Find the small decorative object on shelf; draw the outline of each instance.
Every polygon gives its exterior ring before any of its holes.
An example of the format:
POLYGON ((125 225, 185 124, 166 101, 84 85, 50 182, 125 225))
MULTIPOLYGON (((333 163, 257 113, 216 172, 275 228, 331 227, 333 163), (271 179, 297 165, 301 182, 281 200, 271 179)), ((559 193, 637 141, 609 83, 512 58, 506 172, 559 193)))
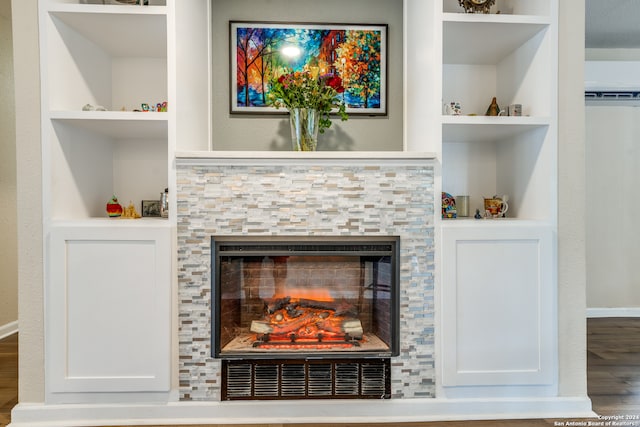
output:
POLYGON ((522 104, 510 104, 508 108, 508 115, 511 116, 522 116, 522 104))
POLYGON ((111 217, 119 217, 123 214, 123 210, 122 206, 118 203, 118 199, 114 194, 110 201, 106 204, 106 211, 108 216, 111 217))
POLYGON ((481 12, 487 14, 489 13, 491 6, 493 6, 496 0, 458 0, 460 6, 462 6, 467 13, 474 13, 481 12))
POLYGON ((141 204, 142 208, 142 217, 161 217, 161 200, 142 200, 141 204))
POLYGON ((91 104, 86 104, 82 107, 82 111, 107 111, 106 108, 100 105, 95 106, 91 104))
POLYGON ((467 195, 457 195, 455 198, 456 204, 456 208, 457 216, 462 217, 468 217, 469 215, 469 196, 467 195))
POLYGON ((123 209, 123 213, 121 218, 128 219, 136 219, 141 218, 141 216, 136 209, 132 202, 130 202, 130 203, 127 207, 123 209))
POLYGON ((132 111, 137 112, 167 112, 167 101, 163 101, 165 102, 154 104, 142 103, 141 105, 141 109, 136 109, 132 111))
POLYGON ((165 188, 164 192, 161 193, 160 204, 160 216, 164 218, 168 218, 168 212, 169 208, 168 199, 168 188, 165 188))
POLYGON ((482 215, 480 213, 480 209, 476 209, 476 211, 474 217, 476 219, 482 219, 482 215))
POLYGON ((506 195, 501 198, 495 195, 491 198, 484 198, 484 205, 486 216, 490 218, 505 218, 509 207, 507 202, 508 198, 506 195))
POLYGON ((445 114, 448 115, 452 115, 457 116, 462 115, 462 109, 460 103, 456 102, 451 102, 447 104, 445 104, 445 114))
POLYGON ((453 196, 446 192, 442 192, 442 219, 454 218, 458 217, 457 216, 457 212, 455 200, 453 196))
POLYGON ((485 114, 485 116, 498 116, 500 113, 499 105, 498 107, 496 96, 495 98, 494 96, 485 114))
POLYGON ((289 109, 292 134, 293 151, 316 151, 318 132, 323 133, 325 129, 331 126, 330 115, 334 110, 344 122, 348 117, 343 99, 341 95, 345 90, 342 84, 342 80, 339 76, 330 74, 319 76, 319 71, 317 67, 309 67, 309 70, 297 72, 289 72, 271 80, 270 82, 269 103, 277 108, 283 107, 289 109))
POLYGON ((149 0, 114 0, 115 2, 119 4, 138 5, 145 5, 145 6, 149 4, 149 0))

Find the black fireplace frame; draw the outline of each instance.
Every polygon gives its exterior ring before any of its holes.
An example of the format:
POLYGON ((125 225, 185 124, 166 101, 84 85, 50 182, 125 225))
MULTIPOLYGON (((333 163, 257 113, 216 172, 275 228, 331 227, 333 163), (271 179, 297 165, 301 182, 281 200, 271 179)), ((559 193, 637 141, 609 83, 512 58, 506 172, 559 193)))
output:
POLYGON ((211 341, 212 357, 219 359, 313 359, 321 358, 344 359, 360 359, 369 357, 386 358, 399 355, 400 343, 400 236, 311 236, 293 235, 291 236, 211 236, 211 323, 211 341), (259 353, 248 353, 241 356, 223 354, 220 342, 221 330, 221 322, 216 309, 221 307, 220 270, 218 266, 220 257, 232 255, 257 256, 264 255, 264 250, 268 249, 271 256, 289 256, 296 244, 305 249, 304 255, 353 255, 354 251, 349 251, 350 246, 360 246, 359 256, 382 255, 389 256, 393 283, 390 290, 390 299, 391 338, 389 343, 389 351, 363 351, 347 352, 316 350, 309 352, 289 352, 283 351, 259 353), (368 246, 371 251, 364 250, 368 246))

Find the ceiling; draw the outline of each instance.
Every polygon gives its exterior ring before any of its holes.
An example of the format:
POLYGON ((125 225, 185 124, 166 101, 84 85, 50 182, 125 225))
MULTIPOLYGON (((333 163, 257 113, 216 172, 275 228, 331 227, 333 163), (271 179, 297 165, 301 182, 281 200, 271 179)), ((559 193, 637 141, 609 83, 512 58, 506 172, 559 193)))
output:
POLYGON ((640 1, 636 0, 586 0, 586 33, 585 44, 586 48, 640 48, 640 1))

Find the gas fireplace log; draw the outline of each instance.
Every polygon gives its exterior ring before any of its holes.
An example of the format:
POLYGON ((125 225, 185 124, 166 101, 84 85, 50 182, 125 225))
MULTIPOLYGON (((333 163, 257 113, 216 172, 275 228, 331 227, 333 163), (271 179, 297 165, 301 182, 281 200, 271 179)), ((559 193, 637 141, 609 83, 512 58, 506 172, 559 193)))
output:
POLYGON ((360 320, 356 319, 324 318, 320 316, 321 313, 308 313, 300 317, 284 323, 278 324, 255 320, 251 324, 250 331, 256 333, 263 334, 284 335, 297 332, 301 328, 308 325, 314 325, 319 329, 334 334, 347 334, 357 339, 362 338, 364 332, 360 320))
POLYGON ((306 325, 315 323, 318 319, 313 313, 307 313, 299 317, 284 323, 278 324, 270 323, 266 321, 252 321, 250 331, 257 333, 285 334, 295 332, 306 325))
POLYGON ((307 299, 295 299, 291 301, 291 302, 299 307, 310 308, 321 310, 325 310, 336 311, 338 308, 338 303, 331 301, 319 301, 307 299))
POLYGON ((297 308, 308 308, 333 311, 338 315, 346 316, 350 315, 355 316, 357 312, 354 306, 345 301, 319 301, 310 299, 298 298, 293 298, 289 296, 285 296, 287 297, 274 299, 265 303, 266 310, 268 314, 273 314, 282 309, 285 309, 289 312, 293 313, 298 312, 297 308))
POLYGON ((288 297, 274 299, 274 300, 265 303, 265 306, 266 310, 269 314, 273 314, 277 311, 282 309, 286 307, 290 304, 291 300, 291 297, 287 296, 288 297))
POLYGON ((348 334, 357 339, 361 339, 364 333, 362 325, 359 319, 351 319, 344 321, 343 326, 344 332, 348 334))
POLYGON ((272 333, 273 329, 267 322, 263 321, 259 321, 253 320, 251 324, 250 331, 256 333, 263 334, 267 334, 272 333))
POLYGON ((318 328, 327 331, 337 333, 348 334, 353 337, 358 339, 362 338, 364 332, 360 319, 328 319, 317 323, 318 328))

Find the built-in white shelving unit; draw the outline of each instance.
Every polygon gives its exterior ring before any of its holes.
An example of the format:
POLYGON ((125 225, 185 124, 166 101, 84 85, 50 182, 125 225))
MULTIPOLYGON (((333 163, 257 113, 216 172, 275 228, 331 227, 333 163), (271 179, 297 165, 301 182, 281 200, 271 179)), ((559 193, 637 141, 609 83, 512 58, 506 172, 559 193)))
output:
MULTIPOLYGON (((175 399, 177 344, 171 342, 171 322, 177 318, 172 302, 175 256, 176 156, 195 164, 210 157, 229 162, 266 162, 295 155, 248 152, 211 153, 211 38, 213 34, 209 0, 152 0, 149 6, 105 4, 100 0, 39 0, 41 63, 44 245, 47 403, 164 402, 175 399), (130 201, 140 210, 140 200, 157 200, 163 188, 170 188, 170 218, 107 219, 104 206, 114 193, 125 207, 130 201), (143 103, 154 104, 168 100, 168 112, 134 112, 143 103), (108 111, 82 111, 86 104, 103 107, 108 111)), ((359 154, 317 153, 315 159, 368 156, 384 163, 408 157, 435 157, 435 188, 454 195, 470 195, 470 217, 435 222, 437 398, 557 397, 556 335, 557 133, 558 0, 498 0, 491 14, 465 14, 456 0, 404 0, 404 152, 359 154), (486 197, 508 195, 508 218, 475 220, 472 215, 486 197), (501 108, 521 103, 522 117, 484 117, 493 96, 501 108), (442 105, 454 101, 461 103, 463 116, 443 115, 442 105)))
POLYGON ((557 215, 557 0, 539 0, 533 1, 499 0, 489 14, 466 14, 456 0, 443 0, 440 14, 442 58, 442 103, 459 102, 462 108, 461 116, 441 115, 442 190, 454 196, 469 195, 469 218, 439 220, 439 241, 441 313, 440 394, 448 397, 497 396, 554 396, 557 392, 555 302, 557 274, 555 266, 557 215), (483 198, 508 196, 507 218, 474 220, 476 208, 484 215, 483 198), (493 97, 504 111, 511 104, 522 104, 522 116, 484 116, 493 97))
MULTIPOLYGON (((126 392, 147 393, 169 392, 170 382, 172 220, 158 217, 135 219, 108 218, 105 205, 114 194, 125 207, 132 203, 141 214, 141 200, 159 200, 161 191, 172 186, 170 181, 173 152, 170 134, 175 122, 169 82, 170 69, 168 37, 172 3, 154 0, 150 6, 126 5, 86 0, 40 0, 43 184, 44 242, 48 268, 45 276, 47 377, 48 400, 54 402, 82 402, 100 400, 100 393, 126 392), (168 112, 142 112, 142 104, 155 105, 168 101, 168 112)), ((141 394, 139 400, 154 400, 141 394)))
POLYGON ((472 213, 478 208, 483 210, 483 198, 497 195, 509 195, 510 217, 542 220, 555 223, 555 168, 557 82, 557 35, 552 0, 531 2, 503 1, 493 11, 501 10, 501 14, 461 14, 457 1, 445 0, 442 15, 442 98, 444 103, 458 102, 462 105, 463 116, 442 116, 442 132, 443 190, 453 195, 470 195, 472 213), (522 117, 488 117, 484 115, 493 97, 497 98, 498 105, 504 110, 511 104, 522 104, 522 117))
POLYGON ((77 2, 48 0, 41 3, 43 77, 42 81, 45 176, 45 192, 48 196, 45 206, 45 216, 50 220, 77 218, 101 218, 105 216, 105 204, 114 193, 123 205, 133 203, 140 212, 142 200, 158 200, 160 192, 168 186, 168 125, 171 113, 137 112, 143 103, 154 105, 168 100, 167 49, 167 5, 142 6, 128 5, 81 4, 77 2), (86 104, 103 107, 108 111, 82 111, 86 104))

